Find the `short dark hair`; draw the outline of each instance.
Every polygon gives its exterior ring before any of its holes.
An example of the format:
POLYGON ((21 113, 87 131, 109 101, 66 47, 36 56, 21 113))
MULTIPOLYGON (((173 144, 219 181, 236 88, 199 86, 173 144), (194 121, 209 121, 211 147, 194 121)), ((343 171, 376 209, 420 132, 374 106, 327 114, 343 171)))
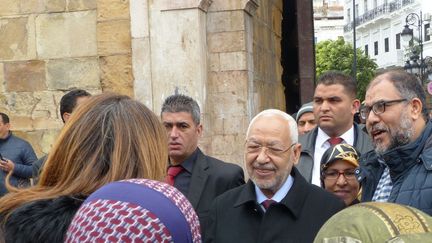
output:
POLYGON ((76 105, 77 101, 78 98, 83 97, 87 97, 91 96, 91 94, 84 90, 80 89, 73 89, 67 93, 61 98, 60 103, 60 115, 63 122, 65 122, 63 118, 63 114, 67 112, 68 113, 72 113, 76 105))
POLYGON ((165 112, 169 112, 173 113, 178 112, 185 112, 190 113, 195 124, 200 124, 200 108, 198 104, 195 100, 188 96, 181 94, 176 94, 170 96, 166 98, 162 106, 161 113, 165 112))
POLYGON ((10 123, 10 120, 8 115, 4 113, 1 113, 0 111, 0 117, 1 115, 3 124, 7 124, 10 123))
POLYGON ((352 95, 350 96, 354 98, 356 97, 357 89, 356 83, 353 78, 339 71, 335 71, 331 70, 333 71, 328 71, 320 75, 317 82, 317 85, 321 84, 326 85, 333 85, 338 84, 343 86, 348 95, 352 95))
POLYGON ((388 78, 384 79, 390 81, 399 92, 402 98, 409 100, 416 98, 420 99, 422 106, 422 114, 425 120, 428 120, 428 111, 426 105, 426 95, 425 91, 422 86, 421 81, 418 77, 405 71, 392 69, 392 70, 385 69, 376 76, 372 82, 368 85, 367 90, 372 86, 378 83, 382 79, 375 81, 378 76, 384 77, 385 76, 388 78))

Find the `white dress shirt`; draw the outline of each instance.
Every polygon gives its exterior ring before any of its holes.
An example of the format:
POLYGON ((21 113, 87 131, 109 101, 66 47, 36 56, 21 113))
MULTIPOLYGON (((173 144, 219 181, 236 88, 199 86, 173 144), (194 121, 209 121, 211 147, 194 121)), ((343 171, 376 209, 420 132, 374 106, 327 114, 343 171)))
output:
MULTIPOLYGON (((325 151, 331 146, 327 139, 331 138, 320 128, 318 128, 318 131, 315 144, 314 157, 314 162, 312 174, 312 178, 311 183, 321 187, 320 174, 320 167, 321 159, 325 151)), ((349 130, 339 137, 343 139, 342 143, 346 143, 352 145, 354 144, 354 126, 352 126, 349 130)))
POLYGON ((255 190, 258 204, 259 204, 264 211, 266 211, 262 204, 261 203, 268 199, 274 200, 275 202, 279 203, 288 193, 293 184, 294 180, 294 178, 290 175, 288 175, 288 177, 284 183, 278 191, 274 194, 272 198, 267 198, 256 184, 255 185, 255 190))

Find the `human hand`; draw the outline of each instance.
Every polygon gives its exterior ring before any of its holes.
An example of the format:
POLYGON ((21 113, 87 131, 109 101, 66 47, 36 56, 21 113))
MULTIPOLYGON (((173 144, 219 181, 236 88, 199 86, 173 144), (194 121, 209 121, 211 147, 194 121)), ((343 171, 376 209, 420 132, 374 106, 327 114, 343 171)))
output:
POLYGON ((0 160, 0 169, 6 172, 13 171, 14 167, 14 163, 10 160, 6 159, 2 160, 0 160))

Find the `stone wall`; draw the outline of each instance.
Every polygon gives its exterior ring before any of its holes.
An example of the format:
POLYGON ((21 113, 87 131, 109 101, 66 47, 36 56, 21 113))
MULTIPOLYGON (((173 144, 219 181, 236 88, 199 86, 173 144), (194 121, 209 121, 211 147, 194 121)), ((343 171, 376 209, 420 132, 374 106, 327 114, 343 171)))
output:
POLYGON ((0 57, 0 110, 11 115, 13 128, 19 135, 29 140, 39 155, 48 152, 62 125, 58 109, 59 100, 64 92, 74 87, 86 89, 93 93, 114 91, 136 97, 158 114, 163 100, 174 92, 183 93, 195 97, 203 111, 204 134, 200 144, 205 152, 221 159, 242 165, 245 134, 250 119, 264 108, 284 108, 285 101, 281 81, 280 51, 282 0, 273 1, 243 0, 186 0, 182 1, 162 0, 37 0, 33 1, 13 0, 0 0, 0 57))
POLYGON ((129 5, 129 1, 109 0, 100 1, 92 0, 37 0, 33 1, 11 0, 0 0, 0 49, 0 110, 10 115, 12 129, 18 135, 30 141, 39 156, 48 152, 62 126, 59 110, 59 100, 66 91, 75 88, 85 89, 94 94, 103 91, 114 91, 133 96, 133 86, 129 5))

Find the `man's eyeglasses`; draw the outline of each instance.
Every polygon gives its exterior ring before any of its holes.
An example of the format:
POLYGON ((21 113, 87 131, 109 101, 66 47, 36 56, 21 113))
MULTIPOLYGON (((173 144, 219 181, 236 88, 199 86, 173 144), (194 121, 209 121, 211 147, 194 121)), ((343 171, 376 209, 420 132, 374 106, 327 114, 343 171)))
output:
POLYGON ((265 146, 256 142, 252 141, 246 141, 246 149, 247 153, 251 154, 255 154, 260 153, 263 148, 265 148, 265 154, 269 156, 279 156, 287 151, 293 146, 297 143, 294 143, 292 144, 288 147, 284 147, 283 145, 279 144, 277 144, 269 146, 265 146))
POLYGON ((390 105, 395 103, 404 102, 408 100, 406 99, 397 99, 395 100, 383 101, 379 101, 375 103, 371 106, 363 106, 360 110, 360 115, 362 119, 367 119, 369 115, 371 110, 373 111, 376 116, 385 112, 386 106, 390 106, 390 105))
POLYGON ((349 170, 341 171, 329 169, 327 171, 326 169, 323 173, 325 179, 334 180, 338 179, 340 175, 342 175, 348 180, 352 180, 356 179, 355 174, 355 170, 349 170))

